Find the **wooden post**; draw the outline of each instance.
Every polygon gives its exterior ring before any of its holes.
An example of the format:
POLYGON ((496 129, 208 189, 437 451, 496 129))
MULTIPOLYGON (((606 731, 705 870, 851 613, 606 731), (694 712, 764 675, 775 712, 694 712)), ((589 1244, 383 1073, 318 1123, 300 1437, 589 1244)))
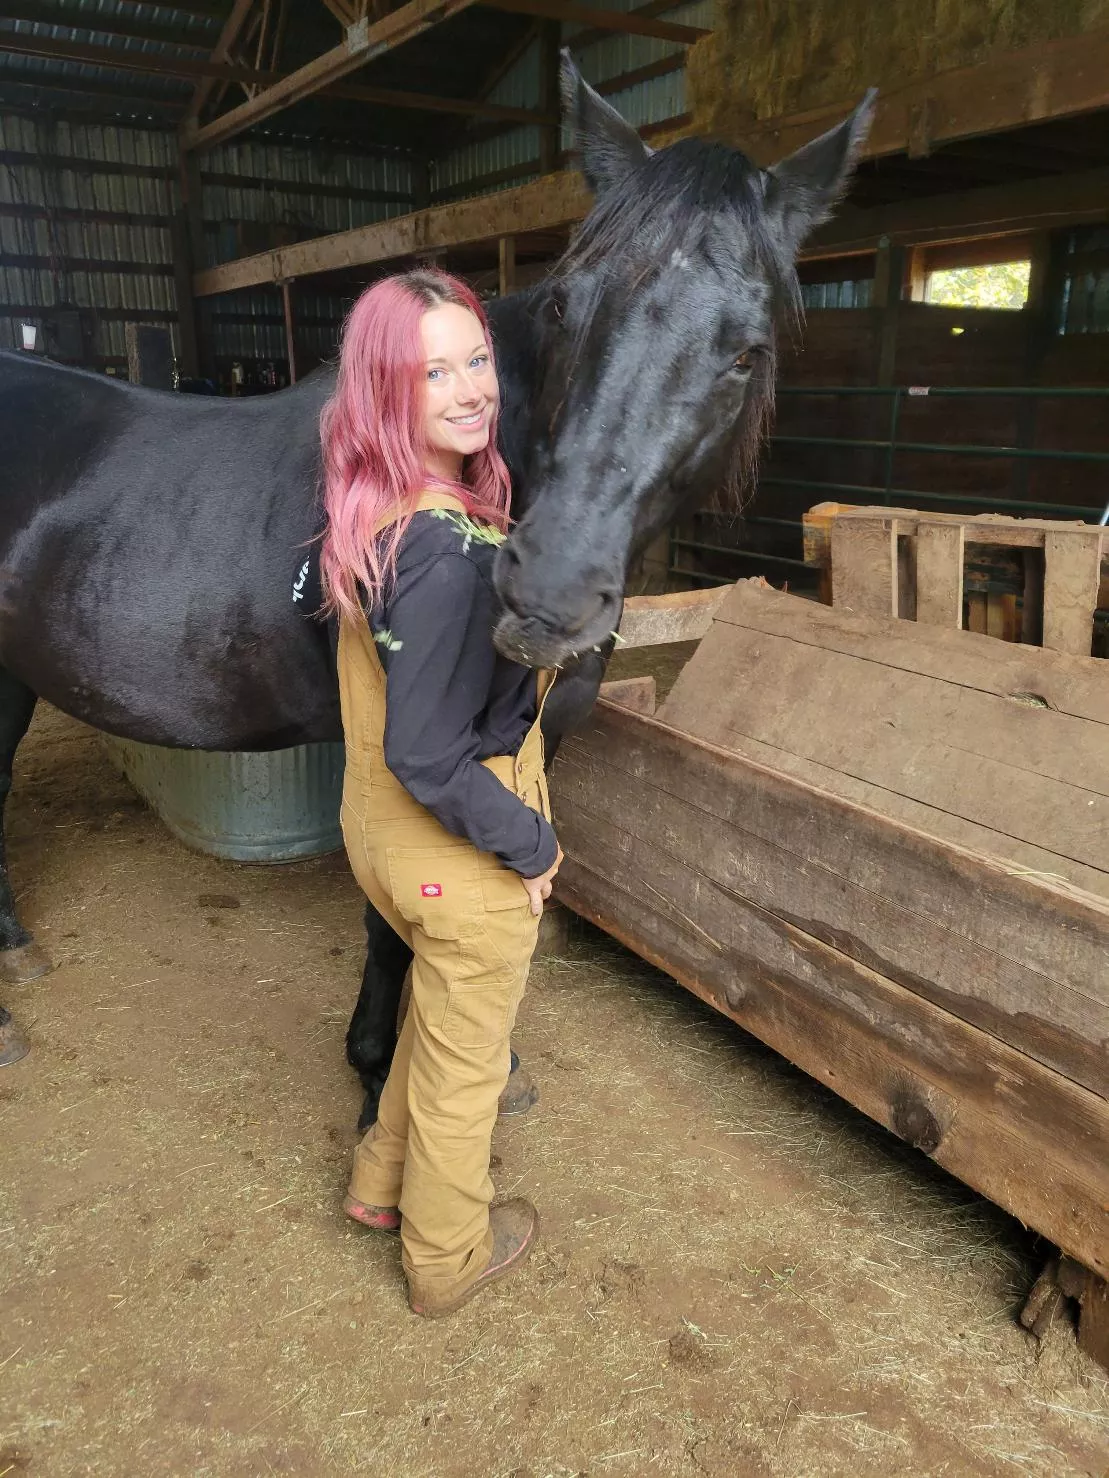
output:
POLYGON ((206 257, 203 224, 202 189, 199 160, 196 155, 179 150, 179 185, 182 203, 180 214, 180 252, 188 258, 184 265, 190 274, 184 281, 178 255, 178 237, 174 237, 175 274, 182 343, 182 366, 186 374, 205 374, 215 379, 215 369, 210 328, 210 304, 196 300, 194 287, 195 274, 206 266, 206 257))
POLYGON ((831 556, 834 605, 848 609, 859 615, 878 618, 898 617, 898 527, 896 519, 843 517, 833 523, 831 533, 831 556))
POLYGON ((881 314, 881 329, 876 384, 881 385, 893 385, 895 378, 897 332, 904 285, 906 254, 905 247, 891 243, 888 238, 883 238, 877 253, 874 283, 874 304, 881 314))
POLYGON ((183 205, 174 214, 171 227, 175 292, 179 330, 180 368, 184 375, 195 378, 200 372, 199 341, 197 327, 197 306, 192 287, 194 266, 187 211, 183 205))
POLYGON ((922 520, 918 525, 914 541, 916 556, 916 620, 931 625, 962 628, 963 606, 964 528, 961 524, 929 523, 922 520))
MULTIPOLYGON (((541 26, 539 36, 540 56, 539 111, 545 115, 559 116, 561 26, 557 20, 545 20, 541 26)), ((540 172, 544 175, 555 172, 559 166, 561 135, 560 124, 543 125, 540 131, 540 172)))
POLYGON ((1044 543, 1044 591, 1043 646, 1048 649, 1089 657, 1092 652, 1093 617, 1098 604, 1100 584, 1102 530, 1096 527, 1076 526, 1072 528, 1060 527, 1046 532, 1044 543))
POLYGON ((294 334, 294 322, 291 295, 291 283, 288 279, 281 281, 281 286, 287 356, 289 367, 289 381, 291 385, 296 383, 297 379, 294 334))
POLYGON ((515 291, 516 279, 515 236, 504 236, 499 239, 499 267, 498 294, 502 299, 515 291))

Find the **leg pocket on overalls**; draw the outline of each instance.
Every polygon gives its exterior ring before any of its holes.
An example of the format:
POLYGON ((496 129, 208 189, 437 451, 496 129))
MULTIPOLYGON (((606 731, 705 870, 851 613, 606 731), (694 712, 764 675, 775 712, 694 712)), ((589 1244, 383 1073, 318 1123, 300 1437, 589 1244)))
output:
POLYGON ((387 854, 394 905, 416 929, 416 950, 435 968, 427 983, 436 982, 436 996, 421 1000, 421 1008, 449 1041, 461 1047, 483 1048, 501 1041, 507 1033, 509 1017, 516 1000, 511 973, 488 927, 477 854, 471 846, 388 847, 387 854))

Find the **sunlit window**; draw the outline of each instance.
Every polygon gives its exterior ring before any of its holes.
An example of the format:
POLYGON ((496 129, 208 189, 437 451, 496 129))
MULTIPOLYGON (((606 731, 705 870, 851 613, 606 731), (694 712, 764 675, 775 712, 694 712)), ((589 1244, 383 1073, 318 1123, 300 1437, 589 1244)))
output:
POLYGON ((935 270, 928 273, 925 290, 925 301, 938 306, 966 308, 1019 310, 1024 307, 1028 297, 1031 263, 1028 259, 1010 262, 935 270))

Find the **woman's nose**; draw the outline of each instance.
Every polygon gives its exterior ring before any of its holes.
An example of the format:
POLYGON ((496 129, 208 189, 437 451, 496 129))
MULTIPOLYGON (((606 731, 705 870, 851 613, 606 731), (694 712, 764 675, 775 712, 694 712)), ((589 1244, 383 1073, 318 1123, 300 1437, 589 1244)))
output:
POLYGON ((481 398, 482 391, 474 376, 468 371, 459 376, 457 383, 457 399, 463 403, 473 403, 481 398))

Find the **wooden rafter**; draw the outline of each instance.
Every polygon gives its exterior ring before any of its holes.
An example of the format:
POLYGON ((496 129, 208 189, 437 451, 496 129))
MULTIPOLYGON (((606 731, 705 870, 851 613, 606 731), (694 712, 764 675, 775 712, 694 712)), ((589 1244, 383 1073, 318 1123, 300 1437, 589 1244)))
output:
POLYGON ((200 272, 193 278, 196 296, 205 296, 310 274, 392 260, 520 232, 553 228, 583 217, 591 198, 579 176, 562 172, 494 197, 483 197, 440 206, 232 262, 200 272))
POLYGON ((527 29, 486 74, 476 92, 477 99, 485 99, 521 59, 539 37, 542 25, 542 20, 536 20, 529 25, 527 29))
MULTIPOLYGON (((188 56, 175 56, 65 41, 20 33, 0 32, 0 51, 52 60, 82 63, 146 75, 197 78, 210 85, 217 80, 271 83, 274 74, 262 73, 226 62, 188 56)), ((83 91, 89 85, 81 78, 40 79, 41 86, 71 86, 83 91)))
MULTIPOLYGON (((425 249, 447 249, 506 236, 570 225, 584 216, 591 198, 577 175, 564 171, 500 193, 450 203, 208 269, 195 277, 196 295, 216 294, 296 276, 399 259, 425 249)), ((873 251, 882 237, 908 242, 955 240, 982 234, 1000 235, 1033 227, 1109 219, 1109 168, 1077 174, 937 196, 866 210, 847 210, 816 234, 802 253, 802 261, 873 251)))
POLYGON ((322 3, 330 13, 341 25, 345 29, 352 24, 359 18, 353 7, 344 0, 322 0, 322 3))
MULTIPOLYGON (((253 0, 235 0, 232 9, 223 26, 211 56, 212 63, 228 63, 235 44, 244 28, 253 8, 253 0)), ((186 110, 186 121, 198 119, 202 110, 212 91, 215 79, 205 76, 198 81, 186 110)))
MULTIPOLYGON (((178 58, 56 41, 51 38, 30 38, 0 33, 0 49, 57 60, 78 61, 155 76, 194 77, 217 84, 237 83, 248 89, 272 85, 282 80, 280 74, 234 63, 190 58, 178 58)), ((484 118, 514 125, 557 123, 557 115, 546 115, 532 110, 463 99, 346 84, 338 84, 324 89, 325 96, 380 106, 484 118)), ((89 85, 81 79, 64 78, 56 84, 84 91, 89 85)))
MULTIPOLYGON (((572 52, 578 52, 611 34, 610 32, 590 26, 571 37, 567 43, 572 52)), ((634 6, 628 14, 633 17, 648 19, 674 9, 673 0, 649 0, 646 4, 634 6)))
POLYGON ((378 56, 469 7, 476 0, 409 0, 406 4, 372 24, 365 19, 348 28, 344 42, 267 88, 256 96, 206 125, 197 126, 195 118, 188 121, 181 131, 181 142, 185 149, 207 148, 222 142, 293 104, 318 93, 378 56))
POLYGON ((569 0, 482 0, 485 5, 497 10, 586 25, 601 31, 643 36, 690 45, 710 33, 706 29, 681 25, 644 16, 642 13, 609 11, 576 4, 569 0))

